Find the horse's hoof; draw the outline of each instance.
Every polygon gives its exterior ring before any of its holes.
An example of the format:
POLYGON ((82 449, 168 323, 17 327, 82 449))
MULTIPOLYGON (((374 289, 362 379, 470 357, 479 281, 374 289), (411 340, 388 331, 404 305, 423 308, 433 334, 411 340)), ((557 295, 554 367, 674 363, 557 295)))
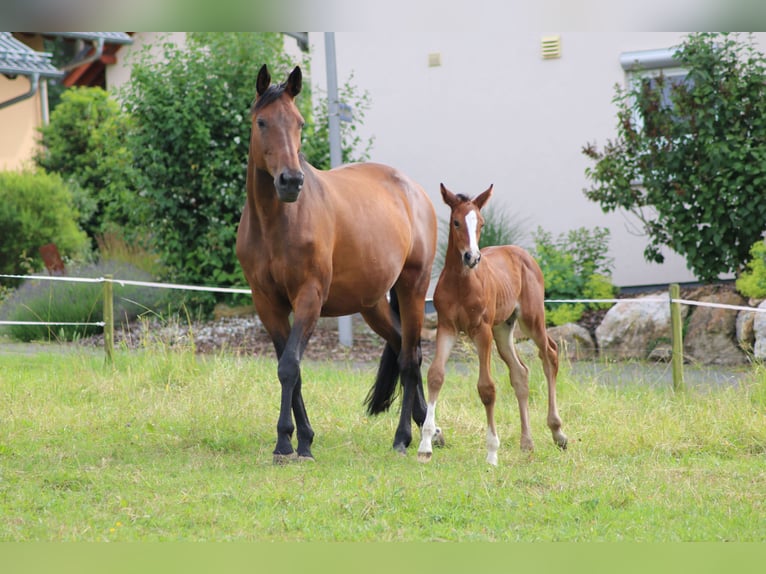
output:
POLYGON ((309 454, 310 455, 301 455, 297 456, 297 461, 300 462, 316 462, 314 457, 313 456, 309 454))
POLYGON ((422 463, 429 463, 432 457, 432 453, 428 452, 418 452, 418 461, 422 463))
POLYGON ((283 454, 273 453, 273 465, 285 465, 297 460, 298 460, 298 456, 296 452, 292 452, 288 454, 283 454))
POLYGON ((405 456, 406 454, 407 447, 403 444, 397 444, 399 445, 394 445, 394 451, 398 454, 405 456))
POLYGON ((437 447, 445 447, 445 438, 443 433, 440 428, 436 428, 434 436, 432 438, 432 446, 437 447))

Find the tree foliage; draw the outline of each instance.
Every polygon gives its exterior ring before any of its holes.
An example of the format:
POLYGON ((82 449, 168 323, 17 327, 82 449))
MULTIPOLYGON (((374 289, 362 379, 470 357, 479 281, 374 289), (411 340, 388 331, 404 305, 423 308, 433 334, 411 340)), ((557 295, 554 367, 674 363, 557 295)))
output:
POLYGON ((131 210, 135 200, 133 157, 126 141, 130 118, 121 111, 118 103, 109 97, 108 93, 102 89, 81 87, 68 89, 61 94, 61 101, 51 114, 50 123, 40 129, 42 145, 34 158, 37 165, 47 171, 61 175, 65 179, 74 183, 83 191, 74 197, 80 213, 80 225, 92 239, 106 230, 126 225, 130 220, 131 210))
POLYGON ((689 35, 676 50, 675 58, 688 73, 684 82, 671 84, 662 74, 653 81, 644 80, 625 88, 617 87, 614 101, 618 108, 617 138, 606 142, 602 151, 590 143, 582 151, 596 163, 585 171, 592 184, 583 192, 606 212, 622 209, 636 215, 650 241, 643 254, 648 261, 663 262, 662 247, 666 246, 685 257, 688 266, 702 281, 714 281, 723 273, 739 271, 748 258, 749 250, 766 228, 766 203, 763 199, 766 185, 766 72, 764 56, 755 49, 753 41, 727 34, 698 33, 689 35))
MULTIPOLYGON (((146 226, 171 280, 201 285, 244 285, 245 281, 235 254, 236 235, 246 191, 246 175, 251 124, 250 108, 255 95, 255 81, 259 67, 266 62, 274 82, 282 81, 297 63, 309 71, 308 60, 296 62, 284 52, 283 35, 276 33, 213 33, 188 33, 185 47, 166 42, 161 46, 162 58, 153 54, 157 46, 147 48, 133 64, 131 81, 120 95, 135 124, 130 140, 138 172, 139 200, 137 204, 138 220, 146 226)), ((304 89, 296 101, 306 121, 303 148, 309 162, 321 168, 329 167, 329 156, 326 101, 318 102, 312 109, 310 82, 304 82, 304 89)), ((351 127, 345 127, 344 160, 354 159, 348 148, 361 143, 351 127)), ((190 294, 189 301, 206 304, 213 302, 214 295, 190 294)), ((341 92, 353 98, 359 97, 349 83, 341 92)), ((364 95, 357 110, 363 114, 367 101, 364 95)))
MULTIPOLYGON (((244 198, 250 126, 249 108, 253 99, 256 72, 261 63, 268 62, 273 76, 278 77, 288 69, 289 61, 283 52, 281 35, 240 33, 190 33, 185 46, 169 43, 161 45, 162 57, 157 58, 148 46, 133 63, 131 80, 120 95, 135 124, 130 140, 138 173, 139 201, 136 206, 138 219, 146 226, 170 280, 203 285, 245 284, 235 256, 235 238, 244 198)), ((196 302, 211 302, 209 293, 193 297, 196 302)))
POLYGON ((43 266, 38 248, 49 243, 55 243, 62 257, 78 257, 84 249, 87 242, 86 236, 76 225, 77 216, 71 188, 59 175, 40 172, 0 172, 0 273, 17 274, 27 272, 30 264, 34 272, 43 266))
MULTIPOLYGON (((539 227, 533 235, 535 246, 532 252, 541 268, 544 276, 546 299, 607 299, 613 297, 616 290, 611 280, 613 261, 608 255, 609 229, 598 227, 591 230, 583 227, 571 230, 554 238, 552 234, 539 227)), ((546 318, 548 323, 558 325, 579 320, 587 308, 598 308, 601 304, 567 303, 546 303, 546 318)))

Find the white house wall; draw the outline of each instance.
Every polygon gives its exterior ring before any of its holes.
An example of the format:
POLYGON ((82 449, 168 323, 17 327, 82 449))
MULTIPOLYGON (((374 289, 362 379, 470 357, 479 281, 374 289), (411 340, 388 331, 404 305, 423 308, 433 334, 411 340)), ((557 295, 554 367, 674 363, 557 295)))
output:
MULTIPOLYGON (((645 262, 643 255, 646 239, 636 234, 636 227, 624 213, 604 214, 598 205, 587 200, 582 191, 589 185, 583 171, 593 163, 580 152, 584 144, 596 141, 601 148, 607 139, 615 137, 616 109, 612 101, 615 83, 624 85, 625 75, 619 60, 621 52, 665 48, 680 44, 682 33, 561 32, 561 59, 542 60, 541 38, 557 32, 511 32, 503 34, 378 31, 359 33, 335 33, 338 79, 341 85, 353 74, 353 84, 370 93, 372 106, 361 129, 362 138, 374 137, 372 159, 401 168, 426 188, 442 218, 448 213, 438 193, 440 181, 453 190, 473 195, 495 184, 493 200, 524 219, 529 233, 539 226, 557 235, 573 228, 603 226, 611 229, 611 253, 615 262, 613 281, 622 287, 695 280, 682 258, 667 250, 664 265, 645 262), (428 67, 431 53, 440 53, 441 66, 428 67)), ((311 33, 311 82, 326 93, 324 33, 311 33)))

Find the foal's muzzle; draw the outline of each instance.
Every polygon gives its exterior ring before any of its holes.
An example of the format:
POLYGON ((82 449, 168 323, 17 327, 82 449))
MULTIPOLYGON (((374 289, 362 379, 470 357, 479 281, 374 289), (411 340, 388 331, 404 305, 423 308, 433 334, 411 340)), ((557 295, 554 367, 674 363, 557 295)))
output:
POLYGON ((481 252, 472 253, 471 251, 466 251, 463 256, 463 262, 466 267, 470 268, 474 268, 478 264, 481 259, 481 252))
POLYGON ((279 199, 284 202, 288 203, 295 202, 298 198, 304 182, 304 176, 303 172, 299 170, 285 169, 276 177, 274 183, 279 199))

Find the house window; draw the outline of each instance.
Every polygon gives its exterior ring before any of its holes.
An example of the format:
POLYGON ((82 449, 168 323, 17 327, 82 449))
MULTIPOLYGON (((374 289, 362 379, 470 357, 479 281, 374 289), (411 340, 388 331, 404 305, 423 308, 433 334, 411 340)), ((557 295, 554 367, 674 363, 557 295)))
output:
MULTIPOLYGON (((626 75, 626 86, 630 92, 639 87, 651 90, 661 90, 659 105, 665 110, 673 107, 671 95, 673 88, 691 81, 687 76, 687 70, 681 67, 674 57, 675 47, 666 49, 628 52, 620 54, 620 63, 626 75)), ((642 118, 634 115, 634 124, 640 130, 644 129, 642 118)))

